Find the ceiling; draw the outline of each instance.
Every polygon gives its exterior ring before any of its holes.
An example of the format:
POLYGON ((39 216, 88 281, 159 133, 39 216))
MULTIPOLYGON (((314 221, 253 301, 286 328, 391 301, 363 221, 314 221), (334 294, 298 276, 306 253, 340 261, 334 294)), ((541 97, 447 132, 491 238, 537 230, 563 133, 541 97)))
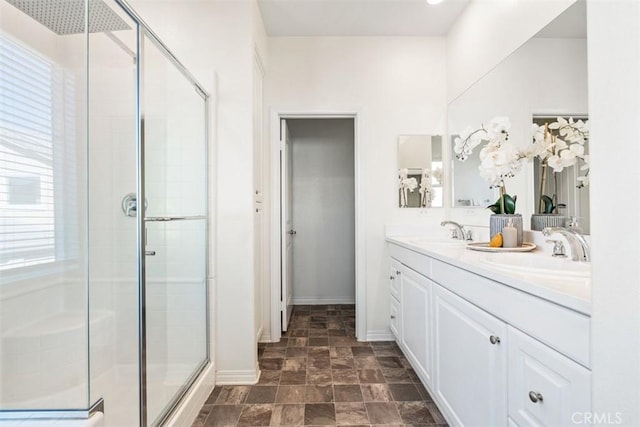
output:
POLYGON ((587 25, 586 14, 587 8, 585 0, 579 0, 566 10, 538 33, 535 37, 540 38, 587 38, 587 25))
POLYGON ((258 0, 266 30, 269 36, 445 36, 450 28, 470 0, 446 0, 438 5, 428 5, 426 0, 258 0))

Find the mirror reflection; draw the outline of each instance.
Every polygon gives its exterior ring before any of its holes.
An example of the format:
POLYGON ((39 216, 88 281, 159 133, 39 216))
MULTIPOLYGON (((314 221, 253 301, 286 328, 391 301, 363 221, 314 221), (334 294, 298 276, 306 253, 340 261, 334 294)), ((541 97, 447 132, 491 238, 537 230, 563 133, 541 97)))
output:
MULTIPOLYGON (((525 153, 534 142, 533 125, 544 126, 544 122, 557 121, 559 117, 568 120, 571 116, 575 120, 586 119, 588 107, 586 17, 586 2, 578 1, 448 105, 448 127, 449 131, 447 155, 452 167, 452 193, 451 202, 453 207, 476 207, 485 208, 497 199, 497 193, 480 177, 478 149, 464 162, 456 160, 453 151, 455 137, 469 127, 476 128, 481 124, 487 124, 495 117, 504 117, 510 120, 510 143, 525 153)), ((518 197, 517 212, 523 215, 525 228, 529 225, 531 216, 546 209, 539 204, 544 194, 552 200, 554 215, 560 214, 569 217, 576 217, 582 231, 589 234, 589 206, 588 181, 575 181, 585 173, 582 163, 566 168, 561 174, 549 172, 543 189, 540 174, 541 164, 532 158, 517 175, 509 179, 507 193, 518 197), (558 190, 554 189, 557 178, 558 190)), ((482 215, 477 215, 477 225, 486 225, 486 218, 482 215)), ((584 151, 581 155, 588 153, 588 143, 582 145, 584 151)))
POLYGON ((442 137, 427 135, 400 135, 398 141, 398 203, 401 208, 443 207, 443 162, 442 137))

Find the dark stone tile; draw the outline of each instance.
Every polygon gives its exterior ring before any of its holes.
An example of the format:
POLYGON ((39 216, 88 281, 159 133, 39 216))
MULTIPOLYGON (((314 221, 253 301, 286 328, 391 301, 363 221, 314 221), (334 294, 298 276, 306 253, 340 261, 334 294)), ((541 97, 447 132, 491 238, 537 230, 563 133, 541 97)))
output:
POLYGON ((402 423, 401 418, 394 403, 384 402, 367 402, 365 404, 369 418, 370 424, 387 424, 402 423))
POLYGON ((260 360, 259 365, 261 370, 281 370, 283 366, 284 359, 282 358, 264 358, 260 360))
POLYGON ((235 426, 237 423, 244 407, 243 405, 215 405, 206 420, 204 424, 206 427, 235 426))
POLYGON ((211 411, 214 405, 212 404, 204 404, 193 423, 191 427, 203 427, 205 422, 211 411))
POLYGON ((385 347, 375 348, 374 346, 373 350, 376 356, 381 357, 388 357, 399 356, 398 352, 395 348, 391 347, 385 347))
POLYGON ((406 368, 400 359, 400 358, 392 356, 384 356, 382 357, 377 357, 379 363, 381 367, 396 368, 406 368))
POLYGON ((286 371, 301 371, 306 369, 307 363, 307 358, 286 358, 282 367, 283 372, 286 371))
POLYGON ((328 337, 328 330, 326 329, 309 329, 309 337, 328 337))
POLYGON ((309 332, 308 329, 292 329, 290 335, 292 337, 307 337, 309 336, 309 332))
POLYGON ((413 402, 398 402, 397 407, 403 422, 406 424, 434 424, 435 421, 428 408, 426 402, 418 401, 413 402))
POLYGON ((331 370, 307 370, 307 374, 306 383, 309 385, 332 385, 332 379, 331 370))
POLYGON ((220 394, 222 390, 222 386, 216 386, 212 391, 205 403, 206 404, 211 404, 215 402, 220 394))
POLYGON ((221 392, 216 400, 216 404, 233 405, 238 405, 243 404, 250 390, 250 386, 223 386, 221 392))
POLYGON ((420 401, 423 399, 414 384, 390 384, 388 385, 393 397, 397 401, 420 401))
POLYGON ((309 325, 309 329, 327 329, 327 323, 325 322, 310 322, 309 325))
POLYGON ((363 398, 361 390, 359 385, 355 384, 356 385, 334 385, 334 398, 336 402, 362 402, 363 398))
POLYGON ((354 359, 354 364, 356 368, 361 369, 380 369, 380 366, 376 357, 370 356, 366 356, 368 357, 359 357, 354 359))
POLYGON ((413 383, 421 383, 421 381, 419 377, 415 371, 411 368, 409 368, 406 370, 409 377, 413 383))
POLYGON ((314 357, 309 357, 307 363, 307 367, 310 369, 320 369, 324 370, 326 369, 330 369, 331 365, 330 359, 328 358, 314 357))
POLYGON ((278 389, 276 397, 276 403, 304 403, 305 391, 305 386, 283 386, 281 385, 278 389))
POLYGON ((329 339, 329 345, 337 347, 342 346, 346 346, 351 347, 352 343, 352 342, 351 338, 347 337, 336 337, 330 336, 329 339))
POLYGON ((310 322, 326 322, 327 319, 326 316, 318 315, 311 315, 310 320, 310 322))
POLYGON ((310 337, 308 343, 309 347, 325 347, 329 345, 328 340, 328 338, 320 337, 310 337))
POLYGON ((301 370, 297 371, 282 371, 280 382, 281 385, 298 385, 305 384, 306 380, 306 370, 301 370))
POLYGON ((353 356, 352 352, 350 347, 330 347, 330 357, 333 358, 352 358, 353 356))
POLYGON ((246 404, 265 403, 274 403, 278 387, 276 386, 252 386, 247 397, 245 401, 246 404))
POLYGON ((344 329, 344 325, 342 321, 336 320, 329 320, 327 323, 327 329, 332 330, 342 330, 344 329))
POLYGON ((332 370, 333 384, 358 384, 359 380, 358 376, 356 371, 352 369, 347 369, 343 370, 332 370))
POLYGON ((268 426, 270 425, 273 409, 273 405, 261 404, 256 405, 245 405, 237 425, 240 426, 268 426))
POLYGON ((433 402, 433 400, 431 396, 427 390, 425 388, 421 382, 419 382, 415 384, 415 385, 419 392, 421 396, 421 400, 423 400, 429 402, 433 402))
POLYGON ((371 347, 375 349, 379 348, 392 347, 396 344, 395 341, 373 341, 375 342, 370 342, 371 347))
POLYGON ((444 417, 439 410, 434 402, 426 402, 426 404, 428 408, 430 413, 438 425, 447 425, 447 423, 444 417))
POLYGON ((322 386, 318 385, 307 385, 305 392, 305 403, 324 403, 333 402, 333 387, 330 385, 326 385, 322 386))
POLYGON ((407 383, 411 383, 413 382, 409 376, 406 369, 402 368, 381 368, 382 372, 388 384, 407 383))
POLYGON ((260 377, 257 385, 278 385, 280 380, 281 371, 271 370, 265 370, 261 372, 260 377))
POLYGON ((361 383, 385 383, 386 381, 380 369, 360 369, 356 372, 358 372, 359 379, 361 383))
POLYGON ((307 357, 307 353, 308 349, 305 347, 289 347, 286 350, 286 354, 284 355, 288 358, 301 357, 307 357))
POLYGON ((288 347, 305 347, 307 346, 308 338, 301 337, 297 337, 295 338, 289 338, 288 347))
POLYGON ((267 344, 267 348, 272 347, 287 347, 288 343, 288 339, 289 338, 281 337, 280 341, 275 343, 269 343, 267 344))
POLYGON ((343 337, 347 335, 347 334, 346 330, 342 329, 329 329, 328 331, 328 335, 330 336, 339 337, 343 337))
POLYGON ((304 404, 286 404, 282 405, 276 404, 273 409, 271 420, 271 426, 300 426, 304 425, 304 416, 305 408, 304 404))
POLYGON ((286 353, 287 348, 285 347, 267 347, 264 352, 262 356, 263 359, 267 359, 284 358, 286 353))
POLYGON ((331 360, 331 369, 353 369, 354 367, 354 359, 352 358, 334 358, 332 359, 331 360))
POLYGON ((334 403, 312 403, 310 404, 305 404, 305 425, 335 425, 336 420, 334 403))
POLYGON ((338 403, 335 405, 336 417, 336 423, 343 425, 348 425, 367 424, 369 420, 365 406, 363 403, 338 403))
POLYGON ((320 358, 329 358, 330 354, 329 347, 309 347, 308 350, 308 355, 309 357, 320 358))
POLYGON ((393 398, 387 384, 361 384, 360 386, 362 393, 364 401, 388 402, 393 400, 393 398))
POLYGON ((355 346, 351 348, 354 357, 356 357, 373 356, 374 354, 373 350, 368 346, 364 347, 355 346))

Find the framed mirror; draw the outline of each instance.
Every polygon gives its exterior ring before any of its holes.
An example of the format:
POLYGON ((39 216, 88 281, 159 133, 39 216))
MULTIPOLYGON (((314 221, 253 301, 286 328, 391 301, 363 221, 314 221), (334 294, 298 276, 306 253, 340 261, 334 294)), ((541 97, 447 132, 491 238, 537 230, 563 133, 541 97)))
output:
MULTIPOLYGON (((451 206, 455 208, 479 207, 478 214, 468 218, 480 225, 486 224, 491 211, 484 209, 500 197, 480 176, 478 169, 480 147, 476 147, 470 157, 464 162, 457 160, 452 152, 455 136, 464 133, 465 129, 477 129, 490 123, 493 118, 504 117, 510 120, 509 143, 524 151, 533 143, 533 124, 536 120, 563 117, 586 118, 588 110, 586 13, 586 3, 580 0, 569 7, 553 21, 521 46, 449 104, 448 109, 448 141, 447 158, 452 171, 451 206)), ((530 228, 531 217, 540 210, 540 177, 535 175, 540 166, 532 157, 513 177, 506 180, 506 193, 517 196, 516 212, 523 215, 525 228, 530 228)), ((584 234, 589 232, 589 206, 588 187, 577 190, 568 186, 575 177, 567 177, 564 193, 558 190, 556 201, 567 206, 559 211, 567 216, 576 216, 584 234)), ((585 174, 581 164, 567 168, 567 174, 585 174)), ((552 191, 547 188, 543 192, 552 191)))
POLYGON ((416 208, 443 207, 443 140, 441 135, 401 135, 398 139, 398 207, 403 208, 416 208))

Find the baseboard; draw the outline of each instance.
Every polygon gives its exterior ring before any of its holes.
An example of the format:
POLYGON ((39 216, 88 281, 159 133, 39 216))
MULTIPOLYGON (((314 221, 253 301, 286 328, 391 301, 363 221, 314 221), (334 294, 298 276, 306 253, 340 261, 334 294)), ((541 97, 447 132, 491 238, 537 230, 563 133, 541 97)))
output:
POLYGON ((216 385, 253 385, 257 383, 259 379, 260 373, 257 364, 255 370, 219 370, 216 375, 216 385))
POLYGON ((276 342, 274 341, 273 341, 271 336, 270 333, 263 333, 258 342, 261 343, 267 343, 276 342))
POLYGON ((395 341, 396 339, 390 329, 385 329, 381 330, 371 330, 367 331, 366 337, 366 341, 395 341))
POLYGON ((264 332, 264 328, 262 325, 258 330, 256 336, 256 342, 260 342, 262 338, 261 338, 264 332))
POLYGON ((297 298, 295 297, 291 299, 293 305, 316 305, 339 304, 348 304, 350 305, 355 304, 355 299, 349 297, 327 298, 297 298))
POLYGON ((166 426, 190 426, 196 419, 203 405, 211 393, 215 385, 215 366, 211 364, 206 367, 185 398, 181 405, 167 422, 166 426))

